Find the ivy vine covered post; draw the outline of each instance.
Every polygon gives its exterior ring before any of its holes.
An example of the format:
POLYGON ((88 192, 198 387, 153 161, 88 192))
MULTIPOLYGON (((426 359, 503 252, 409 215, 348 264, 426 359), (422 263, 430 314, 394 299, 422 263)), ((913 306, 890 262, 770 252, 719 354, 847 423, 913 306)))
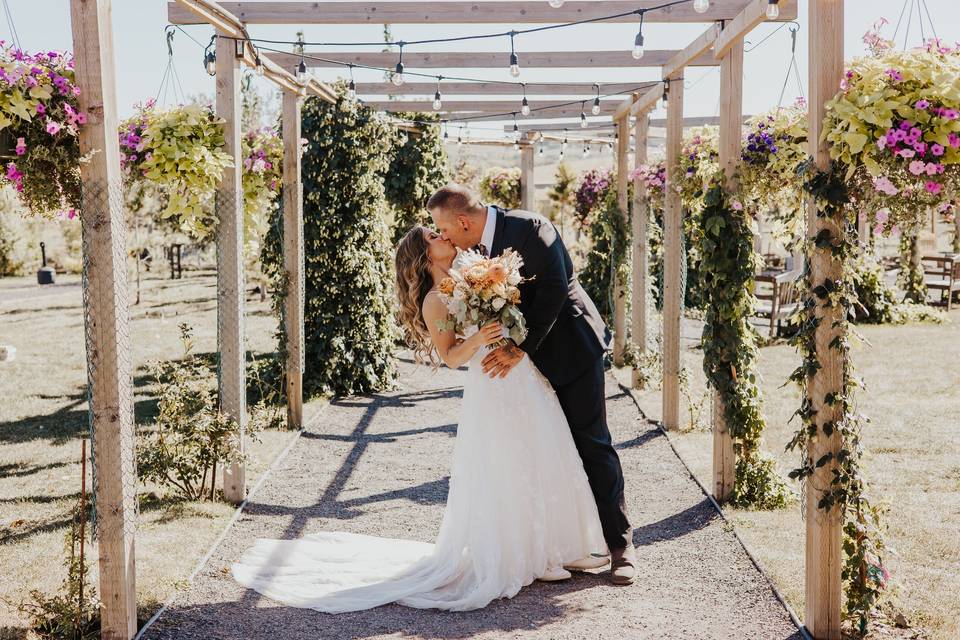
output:
MULTIPOLYGON (((217 254, 219 389, 221 411, 237 423, 240 456, 245 451, 246 403, 245 379, 244 318, 243 208, 241 145, 240 59, 236 54, 237 42, 219 30, 216 42, 216 113, 224 122, 224 149, 233 160, 233 166, 225 168, 216 196, 216 211, 217 221, 216 240, 217 254)), ((227 501, 237 504, 243 501, 246 493, 245 470, 241 457, 225 466, 223 473, 223 493, 227 501)))
MULTIPOLYGON (((648 212, 646 184, 637 170, 634 179, 634 194, 632 224, 632 286, 631 329, 632 344, 637 357, 632 375, 632 386, 637 389, 643 384, 642 373, 637 365, 643 361, 646 350, 647 334, 648 249, 647 236, 647 224, 648 212)), ((640 168, 648 162, 647 141, 649 129, 649 112, 643 111, 636 115, 635 132, 635 168, 640 168)))
MULTIPOLYGON (((844 305, 834 303, 829 293, 820 298, 813 293, 808 302, 815 319, 811 345, 818 367, 807 374, 806 399, 812 416, 810 421, 811 433, 807 442, 808 458, 818 464, 806 481, 805 501, 806 547, 805 604, 805 625, 817 640, 840 640, 841 634, 842 509, 838 503, 827 509, 819 508, 818 503, 831 489, 831 483, 838 465, 836 456, 841 447, 840 425, 845 401, 837 401, 843 393, 847 354, 841 343, 846 340, 848 325, 844 305)), ((809 0, 809 62, 810 76, 809 145, 818 172, 829 172, 831 165, 828 145, 822 138, 827 103, 836 93, 844 74, 843 40, 844 0, 809 0)), ((831 249, 841 244, 845 233, 843 212, 820 211, 817 199, 813 197, 808 201, 807 240, 810 247, 808 282, 814 291, 823 286, 827 292, 837 289, 843 278, 843 260, 831 249)))
POLYGON ((681 180, 679 161, 682 146, 683 128, 683 82, 681 78, 684 68, 680 67, 665 83, 668 98, 666 136, 666 173, 663 238, 664 254, 664 267, 662 325, 662 419, 665 429, 672 430, 679 428, 680 402, 680 347, 681 307, 684 295, 681 279, 681 262, 684 258, 681 249, 681 197, 676 187, 681 180))
MULTIPOLYGON (((735 39, 721 55, 719 143, 718 141, 719 165, 723 172, 723 187, 727 194, 734 194, 737 189, 736 176, 737 166, 741 153, 742 118, 743 36, 735 39)), ((725 403, 719 389, 711 388, 713 448, 713 495, 720 502, 728 500, 734 492, 736 462, 731 426, 727 424, 725 403)), ((727 322, 733 324, 740 319, 726 317, 727 322)))
POLYGON ((79 129, 80 153, 90 159, 80 165, 82 185, 81 216, 83 243, 84 283, 84 307, 91 429, 94 454, 96 519, 99 542, 100 596, 102 600, 101 637, 107 640, 131 639, 137 630, 134 537, 136 522, 136 481, 134 465, 134 440, 133 387, 131 363, 122 178, 120 165, 110 0, 71 0, 71 12, 76 84, 80 90, 79 105, 88 122, 79 129))
MULTIPOLYGON (((618 215, 626 221, 628 206, 628 184, 630 170, 628 156, 628 149, 630 133, 629 128, 629 113, 616 121, 617 138, 616 157, 618 215)), ((622 275, 618 270, 612 275, 614 296, 614 331, 613 360, 615 366, 623 366, 626 346, 626 293, 622 275)))
POLYGON ((286 381, 287 413, 288 428, 299 429, 303 424, 303 376, 305 364, 304 351, 304 274, 303 210, 301 172, 301 110, 302 98, 298 93, 285 89, 282 94, 283 178, 282 196, 283 214, 283 252, 285 293, 283 314, 286 363, 285 377, 286 381))

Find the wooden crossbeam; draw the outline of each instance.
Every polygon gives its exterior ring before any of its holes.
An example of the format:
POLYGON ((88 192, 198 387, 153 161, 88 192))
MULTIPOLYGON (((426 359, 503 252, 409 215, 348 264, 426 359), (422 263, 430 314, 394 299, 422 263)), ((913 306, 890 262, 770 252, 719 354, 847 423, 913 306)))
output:
MULTIPOLYGON (((586 51, 518 52, 520 69, 537 68, 630 68, 661 67, 681 52, 673 50, 648 50, 640 60, 635 60, 627 49, 607 51, 586 51)), ((433 68, 452 69, 505 68, 509 66, 509 52, 424 52, 405 50, 402 58, 406 70, 433 68)), ((398 52, 361 52, 342 50, 309 50, 304 53, 304 62, 309 67, 341 67, 350 64, 393 70, 398 61, 398 52)), ((300 54, 269 52, 265 55, 285 69, 294 69, 301 61, 300 54)), ((711 55, 703 55, 689 62, 689 66, 718 66, 720 62, 711 55)))
MULTIPOLYGON (((520 101, 475 101, 443 101, 440 113, 474 113, 507 114, 516 113, 520 117, 520 101)), ((374 109, 392 112, 435 112, 430 101, 386 101, 364 101, 365 105, 374 109)), ((538 117, 541 113, 578 115, 582 112, 580 102, 571 105, 553 106, 558 104, 558 101, 528 101, 532 111, 530 118, 538 117)), ((608 101, 601 101, 601 115, 608 115, 613 113, 616 103, 608 101)), ((585 107, 587 115, 590 116, 592 102, 588 101, 585 107)))
MULTIPOLYGON (((630 113, 633 116, 638 117, 648 112, 654 108, 662 97, 663 86, 652 88, 638 98, 636 102, 631 106, 630 113)), ((666 119, 651 122, 651 126, 666 126, 666 119), (654 124, 654 122, 659 123, 663 124, 654 124)), ((687 125, 687 120, 685 117, 684 122, 684 126, 703 126, 701 125, 687 125)))
MULTIPOLYGON (((768 5, 768 0, 752 0, 734 19, 724 26, 723 30, 717 38, 714 47, 714 56, 718 59, 722 58, 736 41, 766 19, 766 12, 768 5)), ((785 2, 781 0, 781 20, 785 2)), ((794 6, 794 17, 797 11, 794 6)))
POLYGON ((712 25, 686 47, 672 58, 663 66, 662 73, 662 78, 667 79, 678 77, 682 74, 685 67, 711 49, 720 32, 720 24, 712 25))
MULTIPOLYGON (((443 96, 454 95, 515 95, 519 98, 525 91, 517 84, 509 84, 490 82, 466 82, 442 81, 439 86, 443 96)), ((356 83, 356 91, 359 96, 376 95, 417 95, 432 96, 438 87, 436 82, 407 82, 399 87, 390 82, 376 83, 362 83, 356 83)), ((525 90, 526 96, 547 95, 555 95, 596 96, 596 86, 591 83, 543 83, 541 84, 528 84, 525 90)), ((633 82, 605 83, 600 84, 600 95, 608 95, 633 91, 647 83, 641 81, 633 82)))
MULTIPOLYGON (((519 124, 520 132, 537 131, 548 132, 562 131, 567 128, 571 133, 579 131, 587 131, 593 133, 600 131, 613 133, 616 126, 608 122, 591 124, 585 129, 580 129, 578 120, 571 119, 567 123, 535 124, 519 124)), ((684 128, 703 126, 718 125, 721 119, 717 116, 691 117, 684 117, 683 124, 684 128)), ((649 119, 649 127, 657 127, 661 128, 666 126, 666 118, 649 119)), ((504 125, 504 132, 512 132, 512 125, 504 125)), ((753 116, 744 116, 744 123, 748 120, 753 116)), ((635 104, 642 104, 643 97, 635 104)))
MULTIPOLYGON (((248 24, 551 24, 598 18, 663 5, 663 0, 629 0, 569 1, 559 8, 551 8, 545 0, 508 1, 459 1, 356 2, 328 1, 243 2, 221 2, 221 6, 248 24)), ((732 19, 745 7, 745 0, 711 0, 709 9, 702 14, 696 13, 689 2, 646 13, 644 20, 649 23, 701 23, 732 19)), ((168 20, 175 24, 198 24, 202 21, 173 2, 168 4, 168 20)), ((780 0, 780 21, 796 19, 797 0, 780 0)), ((637 23, 637 15, 628 15, 604 22, 614 23, 637 23)))

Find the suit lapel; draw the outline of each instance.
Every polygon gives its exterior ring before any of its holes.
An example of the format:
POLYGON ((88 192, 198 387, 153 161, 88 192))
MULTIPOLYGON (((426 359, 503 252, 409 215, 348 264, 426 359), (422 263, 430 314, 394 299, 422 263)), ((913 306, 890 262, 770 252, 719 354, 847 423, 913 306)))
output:
POLYGON ((503 244, 503 240, 505 220, 505 212, 501 207, 496 207, 496 223, 494 236, 492 245, 489 249, 491 257, 497 257, 502 254, 504 248, 503 244))

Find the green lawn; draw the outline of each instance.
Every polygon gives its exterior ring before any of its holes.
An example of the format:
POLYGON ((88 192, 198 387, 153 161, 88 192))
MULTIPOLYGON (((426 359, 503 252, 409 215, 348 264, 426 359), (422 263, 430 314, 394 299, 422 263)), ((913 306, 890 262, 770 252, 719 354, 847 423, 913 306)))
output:
MULTIPOLYGON (((960 634, 960 499, 960 311, 953 311, 947 323, 858 327, 866 341, 854 347, 853 361, 867 388, 859 394, 860 410, 872 419, 862 435, 866 449, 864 469, 875 502, 887 506, 888 544, 893 551, 887 559, 893 574, 892 604, 913 626, 925 629, 921 636, 939 640, 955 640, 960 634)), ((798 504, 778 512, 728 511, 728 516, 801 618, 803 614, 804 526, 798 504)), ((775 456, 783 473, 795 467, 798 455, 784 452, 784 446, 799 425, 788 421, 800 402, 797 387, 783 384, 799 359, 790 345, 778 344, 761 348, 759 364, 767 423, 765 449, 775 456)), ((711 434, 701 428, 671 435, 683 457, 705 487, 711 487, 711 434)), ((686 340, 683 358, 691 373, 694 399, 705 391, 700 354, 686 340)), ((646 414, 660 419, 660 392, 649 391, 638 394, 646 414)))
MULTIPOLYGON (((14 361, 0 362, 0 510, 0 563, 6 575, 17 579, 0 581, 0 636, 23 637, 22 623, 11 604, 20 601, 29 589, 53 590, 66 575, 61 565, 70 509, 79 495, 81 438, 87 434, 86 370, 81 293, 78 277, 59 276, 57 286, 39 289, 32 278, 0 279, 0 345, 14 345, 17 350, 14 361)), ((212 272, 185 272, 182 281, 149 276, 143 283, 141 304, 131 307, 131 333, 138 428, 148 427, 157 408, 146 362, 181 357, 178 324, 187 323, 193 327, 197 353, 216 351, 216 280, 212 272)), ((144 501, 136 539, 138 592, 142 618, 180 587, 234 512, 231 506, 220 503, 185 503, 148 495, 144 501)), ((248 295, 246 325, 249 348, 256 354, 274 351, 276 323, 268 302, 261 302, 258 295, 248 295)), ((249 449, 248 482, 255 482, 294 434, 287 431, 268 431, 249 449)), ((305 412, 308 417, 320 407, 319 402, 308 405, 305 412)), ((95 568, 96 546, 91 549, 95 568)))

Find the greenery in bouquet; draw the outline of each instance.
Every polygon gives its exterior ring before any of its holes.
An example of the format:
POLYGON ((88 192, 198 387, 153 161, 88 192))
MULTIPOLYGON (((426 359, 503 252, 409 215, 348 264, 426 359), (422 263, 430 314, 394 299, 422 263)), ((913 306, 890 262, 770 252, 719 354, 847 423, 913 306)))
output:
POLYGON ((7 158, 0 179, 12 185, 19 193, 19 197, 31 212, 38 215, 58 214, 71 218, 75 216, 80 203, 80 184, 79 165, 81 160, 78 135, 80 126, 86 122, 86 115, 79 110, 78 97, 80 92, 74 81, 74 62, 70 54, 53 51, 30 54, 0 40, 0 138, 4 143, 7 158))
POLYGON ((590 169, 581 175, 574 197, 574 209, 578 223, 583 227, 588 226, 591 212, 604 201, 610 191, 615 190, 615 179, 611 169, 590 169))
POLYGON ((889 233, 896 227, 909 230, 921 224, 928 207, 937 206, 960 185, 960 47, 952 48, 935 39, 929 40, 923 47, 907 51, 894 51, 891 41, 879 37, 877 31, 883 24, 882 20, 864 38, 873 54, 853 60, 842 80, 839 93, 827 103, 824 137, 829 142, 831 157, 846 166, 846 179, 851 182, 855 198, 867 212, 876 233, 889 233))
POLYGON ((487 170, 480 181, 480 189, 481 195, 487 202, 511 209, 520 207, 521 198, 521 170, 517 168, 507 168, 495 167, 487 170))
POLYGON ((749 131, 743 145, 739 170, 739 191, 745 201, 754 212, 764 214, 774 223, 774 235, 787 246, 792 246, 802 239, 805 219, 804 197, 802 183, 797 174, 798 168, 808 155, 808 125, 806 104, 801 97, 792 107, 779 108, 752 118, 748 123, 749 131))
POLYGON ((232 166, 232 160, 224 149, 223 121, 214 114, 211 108, 194 104, 183 105, 168 109, 158 109, 152 100, 138 107, 137 113, 120 126, 121 167, 128 179, 146 179, 165 188, 167 199, 166 206, 161 213, 162 218, 176 221, 178 228, 192 237, 202 240, 210 237, 215 227, 215 219, 212 205, 216 189, 222 178, 224 169, 232 166))

